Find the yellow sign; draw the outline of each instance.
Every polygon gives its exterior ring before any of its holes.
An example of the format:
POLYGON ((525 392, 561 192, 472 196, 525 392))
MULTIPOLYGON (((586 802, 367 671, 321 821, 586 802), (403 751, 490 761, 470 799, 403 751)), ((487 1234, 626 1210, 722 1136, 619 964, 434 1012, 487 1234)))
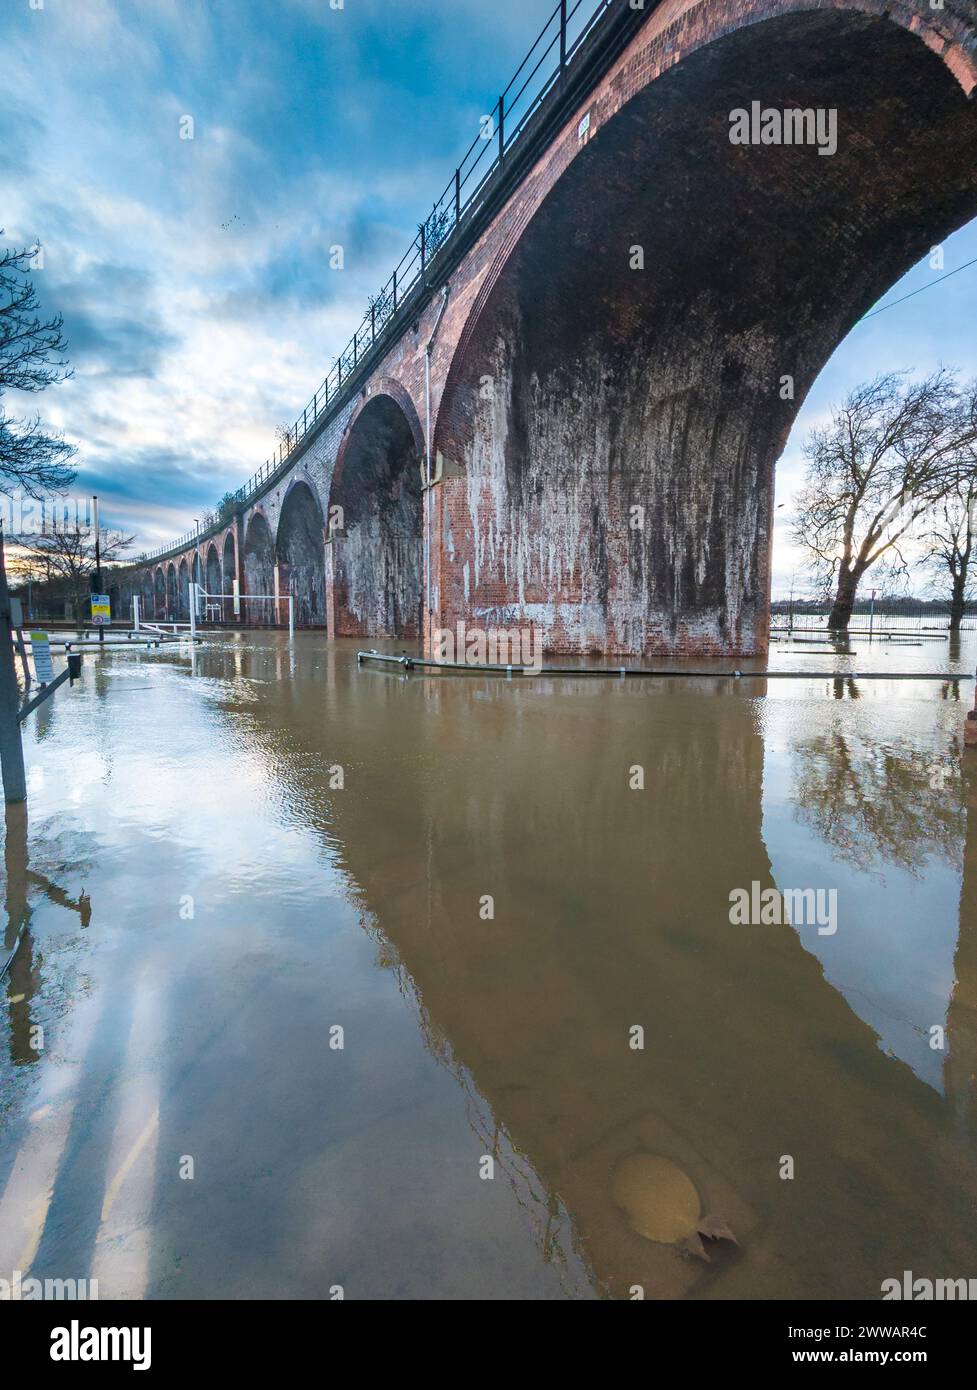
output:
POLYGON ((108 595, 100 595, 92 593, 91 598, 91 620, 94 625, 106 625, 110 623, 111 617, 110 599, 108 595))

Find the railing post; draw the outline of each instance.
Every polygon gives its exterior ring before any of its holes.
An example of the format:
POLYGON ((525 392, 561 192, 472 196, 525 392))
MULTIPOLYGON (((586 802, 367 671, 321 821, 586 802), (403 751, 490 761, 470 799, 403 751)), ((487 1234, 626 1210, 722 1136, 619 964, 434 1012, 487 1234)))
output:
POLYGON ((455 203, 456 225, 460 222, 461 210, 461 172, 459 167, 455 172, 455 203))
POLYGON ((396 269, 393 274, 393 312, 396 313, 398 300, 398 273, 396 269))
POLYGON ((3 536, 0 530, 0 760, 5 801, 9 804, 25 802, 27 795, 26 777, 19 717, 20 697, 15 665, 10 604, 3 553, 3 536))
POLYGON ((426 275, 426 224, 422 223, 420 227, 421 274, 422 283, 426 275))
POLYGON ((358 347, 357 340, 358 334, 354 331, 353 344, 353 362, 354 370, 358 362, 358 347))
POLYGON ((371 346, 375 345, 376 337, 376 307, 375 302, 372 302, 370 307, 371 319, 371 346))
POLYGON ((567 45, 567 0, 560 0, 560 82, 562 90, 565 85, 567 45))
POLYGON ((504 136, 504 94, 500 96, 498 105, 499 111, 499 161, 501 169, 504 162, 504 149, 505 145, 504 136))

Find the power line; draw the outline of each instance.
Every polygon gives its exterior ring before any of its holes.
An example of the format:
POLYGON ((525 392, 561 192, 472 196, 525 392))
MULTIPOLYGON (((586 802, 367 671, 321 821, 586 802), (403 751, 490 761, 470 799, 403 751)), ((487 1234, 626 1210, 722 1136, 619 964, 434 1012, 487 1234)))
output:
POLYGON ((977 257, 971 260, 924 286, 863 316, 858 322, 863 322, 870 318, 907 300, 935 286, 956 274, 969 267, 977 264, 977 257))

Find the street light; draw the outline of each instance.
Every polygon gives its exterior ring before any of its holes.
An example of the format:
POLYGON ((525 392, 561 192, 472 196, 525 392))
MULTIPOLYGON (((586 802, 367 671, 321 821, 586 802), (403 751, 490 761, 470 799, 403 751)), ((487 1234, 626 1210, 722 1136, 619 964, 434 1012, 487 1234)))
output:
MULTIPOLYGON (((100 549, 100 530, 98 496, 93 494, 93 515, 95 531, 95 593, 100 597, 102 593, 102 579, 100 549)), ((100 623, 99 628, 99 644, 104 644, 104 625, 100 623)))

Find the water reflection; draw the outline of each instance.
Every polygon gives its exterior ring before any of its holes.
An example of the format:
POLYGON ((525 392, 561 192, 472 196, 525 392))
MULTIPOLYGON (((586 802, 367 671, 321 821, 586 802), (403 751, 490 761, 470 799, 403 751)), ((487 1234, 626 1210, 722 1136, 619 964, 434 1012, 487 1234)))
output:
POLYGON ((834 852, 860 869, 896 864, 918 873, 933 857, 959 867, 966 826, 966 808, 959 775, 961 740, 955 738, 944 752, 921 750, 904 741, 899 748, 881 740, 869 730, 848 734, 836 727, 814 737, 795 741, 792 750, 795 783, 793 794, 796 818, 816 833, 834 852))
POLYGON ((40 1038, 42 1031, 32 1020, 31 1007, 33 998, 40 987, 41 975, 31 931, 31 909, 29 903, 29 887, 37 888, 53 903, 78 913, 81 928, 87 927, 92 916, 89 896, 83 891, 76 900, 45 875, 29 867, 28 827, 28 811, 25 803, 5 806, 5 873, 6 877, 4 951, 0 961, 0 975, 6 986, 9 1015, 9 1047, 11 1059, 16 1066, 37 1062, 42 1049, 40 1038))
MULTIPOLYGON (((356 1296, 626 1296, 639 1284, 649 1297, 877 1297, 882 1279, 902 1272, 966 1275, 973 1267, 975 994, 973 773, 960 778, 954 707, 919 690, 840 704, 794 685, 769 698, 761 683, 644 684, 427 678, 357 670, 351 646, 307 638, 292 651, 271 636, 209 647, 182 661, 174 653, 101 663, 85 694, 103 714, 87 795, 100 797, 95 876, 121 915, 110 938, 92 941, 93 996, 78 1092, 102 1097, 102 1125, 78 1129, 62 1143, 35 1270, 91 1267, 138 1293, 325 1295, 338 1279, 356 1296), (632 1233, 609 1197, 614 1165, 636 1149, 662 1154, 680 1167, 741 1240, 703 1263, 632 1233), (819 938, 815 928, 730 925, 729 892, 751 886, 837 885, 843 910, 837 938, 819 938), (194 1182, 174 1178, 175 1156, 198 1156, 194 1182), (929 1048, 931 1025, 946 1026, 950 1053, 929 1048), (344 1026, 346 1049, 330 1053, 328 1027, 344 1026), (496 1183, 478 1177, 482 1157, 496 1159, 496 1183), (192 926, 180 920, 178 902, 194 899, 192 926), (152 882, 132 871, 152 858, 152 882), (916 893, 898 922, 894 903, 916 893)), ((86 725, 65 705, 48 738, 62 759, 86 725)), ((15 1119, 0 1140, 0 1160, 23 1138, 15 1119)), ((92 824, 82 807, 66 831, 92 824)))

